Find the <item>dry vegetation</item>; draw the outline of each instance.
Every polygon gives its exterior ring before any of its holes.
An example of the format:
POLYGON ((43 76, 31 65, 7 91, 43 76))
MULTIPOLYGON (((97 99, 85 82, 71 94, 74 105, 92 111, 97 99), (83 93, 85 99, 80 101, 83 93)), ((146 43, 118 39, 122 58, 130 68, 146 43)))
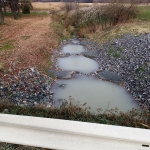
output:
MULTIPOLYGON (((72 18, 72 14, 69 13, 64 26, 58 22, 62 22, 66 14, 61 12, 65 11, 64 10, 64 3, 45 3, 35 2, 33 4, 34 10, 30 15, 22 16, 19 20, 15 20, 10 16, 5 16, 5 24, 0 26, 0 71, 7 70, 12 64, 16 66, 16 68, 20 68, 30 66, 36 66, 40 69, 44 70, 51 65, 50 58, 51 51, 59 46, 59 42, 67 37, 69 38, 73 34, 74 30, 73 26, 69 24, 73 23, 75 22, 70 22, 72 18), (54 20, 52 20, 52 16, 49 15, 49 11, 53 11, 59 10, 61 16, 56 15, 54 20), (33 13, 42 13, 43 11, 47 11, 47 16, 39 15, 33 15, 33 13)), ((143 14, 145 20, 133 19, 129 20, 124 23, 120 23, 115 26, 109 27, 102 29, 102 26, 97 25, 93 32, 92 26, 86 26, 82 28, 79 32, 78 36, 91 39, 95 41, 100 44, 118 36, 121 36, 126 33, 140 34, 144 33, 148 33, 150 30, 150 23, 148 19, 149 17, 143 14)), ((139 6, 144 12, 149 10, 149 6, 139 6)), ((93 4, 79 4, 80 8, 84 8, 93 4)), ((98 5, 94 4, 94 7, 98 5)))
POLYGON ((57 9, 57 10, 61 8, 60 7, 64 4, 62 3, 48 2, 47 3, 37 2, 32 2, 32 3, 34 10, 44 10, 57 9))
MULTIPOLYGON (((71 35, 72 35, 77 25, 76 30, 79 37, 83 37, 91 39, 99 43, 99 44, 107 41, 118 36, 122 36, 122 35, 127 33, 136 34, 140 34, 149 32, 150 30, 149 23, 150 25, 149 18, 149 14, 150 10, 149 6, 145 5, 135 5, 131 4, 129 5, 123 4, 114 3, 110 4, 103 4, 105 5, 99 4, 88 4, 88 7, 89 6, 93 5, 94 6, 87 9, 81 9, 84 8, 82 4, 79 4, 79 9, 78 18, 73 14, 76 14, 76 10, 71 10, 67 11, 67 4, 66 7, 60 7, 60 11, 57 11, 53 12, 52 17, 53 21, 55 22, 56 26, 60 26, 62 28, 66 29, 60 31, 66 31, 71 35)), ((61 33, 58 33, 59 36, 62 36, 61 33)))
POLYGON ((20 68, 28 66, 36 66, 40 68, 47 67, 50 65, 50 56, 51 50, 55 49, 59 44, 57 37, 53 31, 50 27, 50 23, 51 21, 49 16, 45 17, 39 16, 32 16, 30 17, 22 17, 18 20, 13 20, 13 18, 11 17, 6 17, 5 20, 5 25, 0 26, 0 62, 4 64, 5 68, 9 68, 9 65, 15 64, 17 68, 20 68))
MULTIPOLYGON (((57 3, 59 2, 49 2, 45 3, 39 2, 32 2, 32 4, 34 8, 34 10, 49 10, 53 9, 58 10, 65 4, 61 2, 57 3)), ((93 4, 89 3, 80 3, 80 6, 83 7, 91 6, 93 4)))
MULTIPOLYGON (((33 66, 37 66, 41 70, 45 71, 51 64, 50 60, 50 56, 51 52, 59 46, 60 38, 64 38, 64 36, 68 36, 68 32, 70 32, 70 29, 66 30, 59 24, 53 22, 50 16, 42 16, 40 15, 34 16, 30 15, 25 17, 21 17, 19 20, 15 20, 11 17, 5 17, 5 24, 0 26, 0 72, 1 74, 10 67, 15 66, 18 70, 24 67, 33 66)), ((30 115, 42 117, 53 117, 63 119, 72 119, 79 121, 87 121, 106 124, 122 125, 129 126, 145 128, 149 129, 150 128, 149 124, 150 120, 149 116, 143 121, 137 121, 133 122, 134 115, 128 114, 122 114, 118 117, 112 114, 107 116, 103 115, 94 116, 90 114, 85 113, 81 108, 77 108, 74 106, 65 107, 59 110, 47 110, 40 108, 24 108, 17 106, 11 106, 5 103, 0 105, 0 111, 2 112, 5 107, 9 109, 10 113, 14 113, 20 115, 30 115), (77 112, 77 109, 81 111, 77 112)), ((83 28, 80 32, 81 36, 91 39, 95 41, 100 44, 118 36, 121 36, 126 33, 141 34, 150 32, 150 21, 136 20, 134 19, 122 24, 118 24, 110 28, 106 28, 104 31, 101 27, 96 27, 96 32, 86 32, 91 30, 88 28, 83 28)), ((60 10, 64 4, 60 3, 43 3, 38 2, 33 3, 34 11, 39 11, 60 10)), ((0 149, 8 147, 10 149, 35 149, 35 148, 24 147, 10 144, 0 143, 0 149)), ((80 4, 81 7, 85 7, 93 4, 80 4)), ((142 116, 146 116, 144 113, 142 116)))
POLYGON ((106 42, 114 38, 123 36, 125 34, 132 34, 136 35, 149 33, 150 31, 150 22, 143 21, 139 21, 133 22, 131 21, 126 23, 120 24, 119 24, 111 28, 111 29, 109 28, 105 30, 103 30, 100 28, 97 29, 97 32, 93 33, 88 33, 87 34, 86 29, 81 31, 83 32, 82 34, 84 35, 85 33, 85 37, 89 39, 93 40, 99 44, 106 42))

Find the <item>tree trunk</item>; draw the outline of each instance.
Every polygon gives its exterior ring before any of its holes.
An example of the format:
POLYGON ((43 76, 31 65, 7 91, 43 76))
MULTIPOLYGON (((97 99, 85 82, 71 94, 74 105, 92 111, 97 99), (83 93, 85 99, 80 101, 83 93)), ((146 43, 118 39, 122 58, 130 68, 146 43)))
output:
POLYGON ((5 2, 3 7, 4 9, 4 15, 6 15, 6 7, 5 2))
POLYGON ((2 9, 2 3, 0 1, 0 24, 4 24, 4 17, 2 9))
POLYGON ((18 3, 20 2, 17 0, 12 0, 14 1, 10 0, 9 1, 9 6, 11 9, 11 11, 14 17, 14 19, 18 19, 19 15, 20 15, 20 8, 18 3))

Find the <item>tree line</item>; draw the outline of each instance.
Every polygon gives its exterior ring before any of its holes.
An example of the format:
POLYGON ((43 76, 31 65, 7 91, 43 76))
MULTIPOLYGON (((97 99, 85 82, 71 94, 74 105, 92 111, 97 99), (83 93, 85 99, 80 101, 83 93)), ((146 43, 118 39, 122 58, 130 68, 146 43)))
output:
POLYGON ((0 0, 0 24, 4 24, 4 17, 6 14, 6 8, 9 7, 13 15, 14 19, 18 19, 18 18, 20 14, 20 12, 21 8, 23 12, 26 13, 30 13, 30 9, 32 6, 31 2, 29 1, 31 0, 0 0))

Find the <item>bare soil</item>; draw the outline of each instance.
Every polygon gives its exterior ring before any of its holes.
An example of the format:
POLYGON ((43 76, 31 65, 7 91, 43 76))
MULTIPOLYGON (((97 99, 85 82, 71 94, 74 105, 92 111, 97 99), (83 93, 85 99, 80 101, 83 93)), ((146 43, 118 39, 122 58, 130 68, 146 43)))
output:
POLYGON ((50 27, 50 25, 51 21, 49 16, 47 17, 34 17, 30 16, 32 17, 26 17, 18 19, 20 20, 15 20, 11 17, 6 17, 5 20, 6 25, 1 25, 0 28, 0 47, 4 45, 6 43, 11 42, 14 46, 14 48, 10 50, 6 50, 0 51, 0 63, 3 63, 6 69, 13 65, 17 68, 19 68, 31 66, 36 66, 43 69, 44 67, 48 67, 50 60, 50 54, 52 50, 56 48, 59 44, 57 37, 53 31, 50 27))

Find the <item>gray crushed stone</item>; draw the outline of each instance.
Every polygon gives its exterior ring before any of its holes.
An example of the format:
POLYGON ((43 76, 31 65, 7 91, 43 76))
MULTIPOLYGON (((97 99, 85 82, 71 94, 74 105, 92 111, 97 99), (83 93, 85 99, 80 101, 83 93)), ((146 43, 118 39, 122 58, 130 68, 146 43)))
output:
POLYGON ((59 79, 68 79, 72 78, 73 72, 69 71, 63 71, 53 70, 49 70, 49 75, 51 75, 58 78, 59 79))
POLYGON ((22 70, 17 74, 19 75, 4 74, 5 78, 7 78, 7 82, 2 79, 0 79, 0 100, 8 100, 10 103, 15 104, 22 106, 28 106, 43 105, 50 108, 53 102, 52 98, 53 92, 49 89, 51 89, 51 85, 53 81, 50 77, 43 74, 34 67, 30 67, 22 70))
POLYGON ((120 83, 118 84, 122 83, 122 81, 121 76, 114 72, 110 72, 110 71, 105 70, 101 72, 98 72, 98 75, 96 76, 98 76, 102 79, 109 81, 112 81, 116 83, 120 83))
POLYGON ((132 95, 137 102, 141 105, 149 108, 150 111, 150 33, 148 34, 147 34, 136 36, 128 34, 123 36, 122 38, 116 39, 113 40, 100 46, 99 48, 101 52, 99 56, 98 62, 101 69, 102 70, 106 70, 114 72, 120 75, 123 81, 124 81, 123 85, 132 95))

